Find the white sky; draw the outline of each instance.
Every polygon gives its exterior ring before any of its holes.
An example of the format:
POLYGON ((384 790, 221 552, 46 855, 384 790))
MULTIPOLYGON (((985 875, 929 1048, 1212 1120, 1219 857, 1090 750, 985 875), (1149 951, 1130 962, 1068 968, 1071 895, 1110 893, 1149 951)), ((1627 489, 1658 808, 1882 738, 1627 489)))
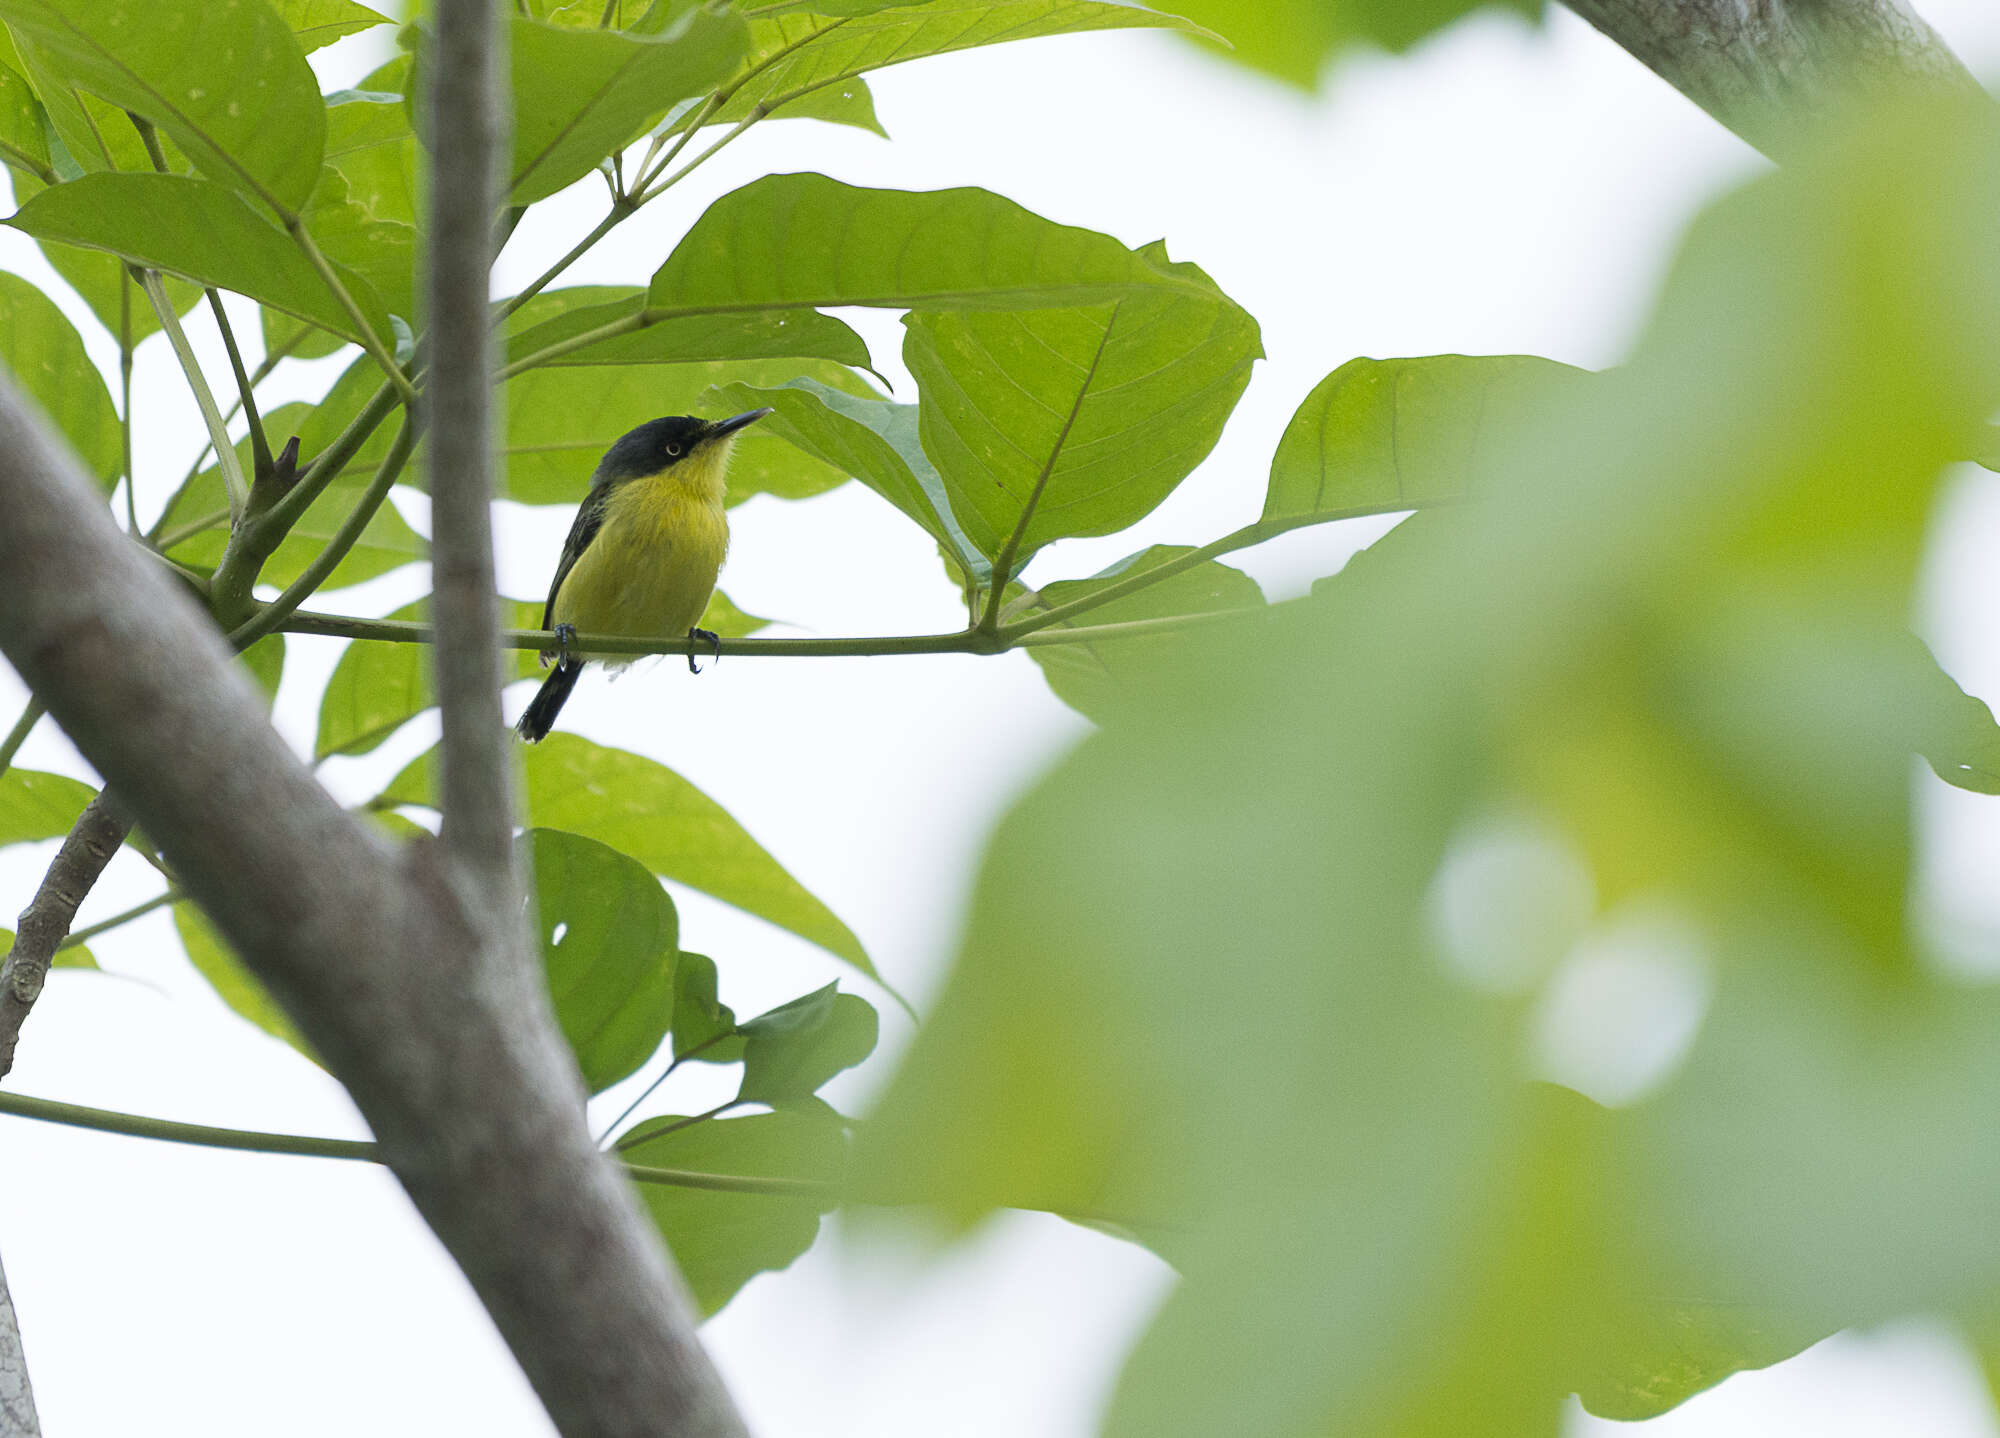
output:
MULTIPOLYGON (((1692 211, 1761 162, 1594 32, 1560 11, 1543 32, 1498 19, 1463 25, 1407 58, 1345 61, 1320 100, 1306 100, 1148 33, 1061 38, 924 62, 874 77, 879 108, 895 142, 801 122, 767 125, 608 242, 572 280, 642 282, 707 200, 768 170, 818 168, 848 181, 911 188, 981 184, 1045 214, 1199 262, 1262 322, 1268 358, 1210 463, 1130 534, 1053 546, 1028 577, 1080 576, 1151 542, 1202 542, 1253 517, 1281 427, 1315 381, 1352 355, 1530 351, 1589 366, 1616 362, 1642 321, 1658 274, 1692 211)), ((387 1176, 367 1166, 179 1148, 0 1118, 0 1238, 52 1438, 133 1433, 548 1433, 547 1423, 462 1281, 387 1176)), ((1013 793, 1084 729, 1017 655, 832 661, 732 659, 693 683, 675 661, 580 686, 563 727, 667 761, 708 791, 856 929, 884 971, 921 1002, 939 983, 982 836, 1013 793)), ((1046 1217, 1015 1215, 941 1256, 830 1236, 788 1273, 758 1278, 705 1333, 758 1431, 768 1438, 1078 1438, 1091 1431, 1121 1353, 1169 1281, 1147 1254, 1046 1217)), ((58 973, 32 1020, 10 1088, 203 1123, 360 1136, 358 1120, 333 1081, 225 1012, 181 959, 163 914, 93 946, 118 979, 58 973)), ((947 629, 960 619, 927 540, 858 485, 802 505, 758 499, 738 511, 724 587, 745 607, 826 635, 947 629)), ((1656 1425, 1664 1435, 2000 1435, 1971 1359, 1945 1329, 1919 1323, 1833 1341, 1779 1370, 1736 1379, 1656 1425)), ((1976 622, 2000 597, 1982 559, 2000 539, 2000 494, 1989 477, 1962 490, 1931 587, 1932 637, 1969 689, 2000 697, 2000 649, 1976 622)), ((845 972, 803 943, 702 897, 678 893, 685 944, 722 961, 725 999, 752 1013, 845 972)), ((138 361, 141 492, 158 504, 201 439, 169 354, 155 339, 138 361)), ((1927 789, 1933 873, 1946 902, 1960 901, 2000 864, 2000 830, 1979 801, 1927 789)), ((1275 596, 1297 592, 1383 528, 1366 522, 1288 537, 1239 559, 1275 596)), ((518 234, 501 267, 508 287, 536 273, 602 213, 595 179, 518 234)), ((503 589, 538 596, 567 523, 511 509, 500 524, 503 589)), ((2000 68, 2000 17, 1987 0, 1926 0, 1921 7, 1977 69, 2000 68)), ((314 731, 310 700, 340 645, 296 637, 277 721, 303 750, 314 731)), ((435 737, 425 722, 374 756, 326 766, 336 793, 359 800, 435 737)), ((154 892, 144 867, 122 857, 83 910, 86 923, 154 892)), ((24 904, 54 845, 0 852, 0 896, 24 904)), ((425 588, 416 568, 338 597, 358 613, 382 613, 425 588)), ((314 57, 330 84, 363 74, 386 30, 314 57)), ((894 315, 854 317, 906 398, 894 315)), ((45 724, 17 762, 86 772, 45 724)), ((31 244, 0 229, 0 267, 49 279, 31 244)), ((316 396, 345 359, 304 366, 272 399, 316 396)), ((881 1057, 834 1092, 861 1105, 889 1070, 881 1057)), ((675 1080, 682 1112, 727 1096, 675 1080)), ((0 666, 0 725, 25 696, 0 666)), ((212 329, 197 316, 190 331, 224 374, 212 329)), ((93 353, 115 375, 115 352, 83 321, 93 353)), ((909 1032, 885 1005, 885 1053, 909 1032)), ((1578 1418, 1574 1438, 1611 1429, 1578 1418)))

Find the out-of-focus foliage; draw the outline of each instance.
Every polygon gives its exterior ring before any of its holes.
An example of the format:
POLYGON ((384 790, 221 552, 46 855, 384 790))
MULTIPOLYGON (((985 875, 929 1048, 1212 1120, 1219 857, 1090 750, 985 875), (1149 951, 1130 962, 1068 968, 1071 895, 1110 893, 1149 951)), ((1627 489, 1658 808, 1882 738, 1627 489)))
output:
POLYGON ((1327 62, 1344 48, 1358 43, 1403 51, 1467 15, 1485 9, 1534 18, 1542 15, 1546 0, 1179 0, 1176 8, 1191 19, 1211 29, 1227 43, 1213 47, 1216 53, 1309 90, 1317 85, 1327 62))
POLYGON ((866 1136, 864 1192, 927 1200, 962 1223, 1001 1203, 1108 1218, 1151 1239, 1185 1278, 1127 1367, 1107 1429, 1114 1434, 1556 1433, 1565 1393, 1627 1418, 1659 1411, 1738 1368, 1769 1362, 1840 1326, 1915 1308, 1958 1310, 2000 1286, 2000 1248, 1974 1217, 2000 1172, 1989 1115, 2000 1070, 1993 1002, 1933 977, 1910 925, 1910 758, 1962 715, 1906 632, 1915 565, 1939 480, 2000 402, 2000 144, 1960 116, 1907 116, 1723 202, 1695 228, 1637 354, 1620 370, 1488 408, 1459 475, 1463 504, 1417 515, 1382 553, 1258 624, 1182 636, 1154 695, 1069 758, 1006 819, 985 863, 957 971, 866 1136), (1527 1082, 1524 1005, 1456 982, 1434 952, 1425 900, 1453 836, 1497 806, 1541 815, 1592 877, 1600 914, 1640 898, 1686 915, 1716 976, 1712 1006, 1691 1053, 1651 1100, 1614 1112, 1527 1082))

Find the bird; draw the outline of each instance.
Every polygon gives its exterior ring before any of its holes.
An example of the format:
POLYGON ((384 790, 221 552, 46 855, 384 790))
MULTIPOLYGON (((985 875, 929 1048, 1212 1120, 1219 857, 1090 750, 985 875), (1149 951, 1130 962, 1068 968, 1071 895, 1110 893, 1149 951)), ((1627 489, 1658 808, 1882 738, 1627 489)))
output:
MULTIPOLYGON (((641 637, 682 634, 720 650, 719 636, 696 626, 710 599, 729 542, 725 503, 727 464, 738 432, 774 411, 765 407, 714 422, 691 416, 656 417, 618 438, 599 462, 567 536, 546 602, 541 625, 556 641, 541 657, 556 665, 515 725, 521 739, 534 744, 549 734, 585 663, 570 652, 578 631, 641 637)), ((700 672, 690 651, 689 670, 700 672)), ((607 661, 614 668, 633 662, 607 661)))

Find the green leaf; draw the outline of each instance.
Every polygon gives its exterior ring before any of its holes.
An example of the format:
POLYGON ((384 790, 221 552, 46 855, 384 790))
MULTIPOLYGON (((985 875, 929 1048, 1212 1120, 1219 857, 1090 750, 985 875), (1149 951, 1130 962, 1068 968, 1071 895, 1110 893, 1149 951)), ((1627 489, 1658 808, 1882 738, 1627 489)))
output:
POLYGON ((89 358, 76 331, 54 303, 27 281, 10 274, 0 274, 0 365, 9 370, 20 387, 54 423, 86 468, 107 491, 115 484, 123 468, 120 421, 103 378, 89 358))
MULTIPOLYGON (((921 441, 943 477, 955 514, 983 555, 996 559, 1019 531, 1017 566, 1054 538, 1117 532, 1149 513, 1212 449, 1262 353, 1256 321, 1211 287, 1137 294, 1110 305, 1052 310, 920 313, 908 316, 904 357, 921 390, 921 441)), ((1172 263, 1158 244, 1137 253, 1161 272, 1208 286, 1207 277, 1194 265, 1172 263)))
POLYGON ((943 481, 924 452, 919 435, 918 407, 841 394, 807 378, 774 389, 733 382, 713 391, 711 404, 719 411, 770 407, 776 412, 757 427, 786 442, 832 472, 858 478, 927 530, 960 571, 981 585, 990 583, 991 566, 956 523, 943 481))
POLYGON ((419 221, 415 185, 417 143, 402 93, 364 88, 328 96, 325 162, 347 181, 349 201, 359 205, 370 218, 413 225, 419 221))
POLYGON ((550 196, 583 176, 640 135, 676 102, 709 90, 738 64, 748 43, 744 22, 733 13, 691 8, 660 35, 638 35, 612 30, 564 28, 516 15, 511 28, 513 89, 515 100, 513 151, 508 181, 513 204, 522 205, 550 196))
POLYGON ((0 846, 65 837, 96 793, 95 789, 80 781, 61 774, 11 767, 0 775, 0 846))
POLYGON ((523 836, 534 870, 543 962, 558 1021, 577 1058, 589 1092, 598 1093, 632 1074, 657 1050, 669 1032, 676 1010, 677 915, 657 878, 639 863, 593 840, 552 830, 532 829, 523 836))
POLYGON ((45 135, 45 112, 27 79, 8 66, 0 65, 0 160, 12 166, 32 171, 45 182, 52 178, 51 159, 45 135))
POLYGON ((282 352, 289 356, 302 359, 322 358, 338 352, 351 342, 339 336, 269 308, 260 307, 262 333, 267 354, 282 352))
POLYGON ((275 632, 259 640, 239 655, 237 660, 246 670, 264 697, 267 711, 275 700, 282 676, 286 653, 285 635, 275 632))
POLYGON ((346 36, 383 24, 393 23, 388 17, 350 0, 273 0, 274 8, 299 41, 302 51, 309 53, 346 36))
MULTIPOLYGON (((1137 707, 1159 702, 1167 688, 1212 682, 1216 675, 1191 666, 1184 633, 1146 636, 1098 638, 1086 642, 1030 646, 1027 650, 1058 698, 1102 725, 1137 707)), ((1054 634, 1076 627, 1109 625, 1174 616, 1263 608, 1265 598, 1255 581, 1239 570, 1210 560, 1140 590, 1047 627, 1042 633, 1054 634)), ((1072 602, 1133 574, 1140 574, 1192 552, 1186 546, 1154 546, 1118 562, 1091 579, 1057 582, 1040 589, 1021 617, 1072 602)))
MULTIPOLYGON (((877 977, 867 955, 849 929, 763 850, 720 806, 673 771, 643 756, 596 745, 573 734, 557 733, 525 755, 527 822, 593 838, 637 859, 655 874, 698 890, 765 919, 824 948, 873 978, 877 977)), ((396 777, 376 802, 425 806, 434 804, 436 749, 416 759, 396 777)))
MULTIPOLYGON (((784 1268, 811 1247, 818 1234, 820 1214, 836 1206, 831 1192, 825 1198, 720 1192, 641 1182, 637 1189, 704 1316, 718 1312, 755 1274, 784 1268)), ((659 1132, 678 1120, 660 1117, 641 1125, 619 1144, 619 1156, 634 1164, 721 1174, 839 1184, 845 1166, 846 1140, 838 1116, 823 1108, 708 1120, 668 1133, 659 1132)))
POLYGON ((808 1099, 833 1076, 864 1061, 874 1049, 880 1028, 875 1009, 857 996, 837 993, 837 985, 830 985, 742 1024, 744 1072, 739 1099, 777 1105, 808 1099))
POLYGON ((656 315, 726 315, 844 305, 937 309, 1016 309, 1110 303, 1156 289, 1213 297, 1206 282, 1164 272, 1104 234, 1054 224, 997 195, 977 189, 913 192, 856 188, 814 173, 763 177, 713 203, 650 281, 648 305, 656 315))
POLYGON ((676 974, 676 997, 672 1027, 674 1059, 720 1064, 736 1062, 743 1058, 744 1040, 736 1031, 736 1020, 732 1009, 718 1000, 718 971, 712 959, 683 951, 676 974))
MULTIPOLYGON (((101 971, 101 966, 86 945, 71 945, 57 950, 52 957, 50 967, 56 969, 72 969, 92 971, 101 971)), ((11 950, 15 937, 13 931, 0 926, 0 961, 4 959, 11 950)))
POLYGON ((2000 795, 2000 728, 1986 703, 1964 692, 1919 642, 1912 639, 1913 661, 1924 673, 1912 681, 1929 693, 1925 723, 1915 745, 1940 779, 1956 787, 1983 794, 2000 795))
MULTIPOLYGON (((38 239, 105 251, 144 266, 165 270, 202 284, 232 290, 357 341, 359 331, 285 233, 260 219, 239 196, 221 186, 204 180, 157 174, 91 174, 40 193, 6 222, 38 239)), ((379 333, 389 333, 387 310, 369 285, 350 270, 341 279, 379 333)))
POLYGON ((1263 517, 1267 520, 1344 517, 1409 509, 1464 499, 1469 478, 1512 435, 1586 380, 1589 373, 1536 356, 1437 356, 1384 360, 1359 358, 1342 365, 1318 385, 1290 421, 1273 460, 1263 517))
MULTIPOLYGON (((121 320, 128 323, 133 346, 160 329, 151 305, 137 285, 129 280, 126 265, 113 255, 38 238, 37 246, 65 281, 78 293, 115 343, 120 333, 121 320)), ((166 293, 177 315, 186 315, 202 298, 202 289, 170 275, 163 280, 166 293)), ((21 206, 47 188, 40 180, 18 169, 13 172, 14 197, 21 206)))
POLYGON ((366 207, 350 198, 348 183, 342 172, 330 166, 323 169, 320 180, 303 215, 303 223, 324 254, 344 270, 362 276, 391 313, 409 319, 415 315, 416 230, 410 223, 374 218, 366 207))
POLYGON ((1195 20, 1212 27, 1228 43, 1214 47, 1218 54, 1310 90, 1315 88, 1329 58, 1350 44, 1367 43, 1401 52, 1476 9, 1488 7, 1538 19, 1543 10, 1543 0, 1336 0, 1177 0, 1178 7, 1195 20))
POLYGON ((281 1007, 241 961, 194 903, 186 901, 171 906, 176 929, 192 964, 231 1010, 258 1028, 285 1043, 312 1062, 319 1062, 281 1007))
POLYGON ((816 311, 790 309, 774 312, 677 314, 647 309, 645 299, 636 295, 611 303, 575 309, 510 337, 509 360, 516 362, 602 329, 606 336, 539 362, 544 365, 652 364, 774 358, 822 359, 865 369, 871 360, 863 340, 845 323, 816 311))
POLYGON ((788 97, 840 85, 867 72, 928 56, 1034 37, 1120 28, 1164 28, 1199 34, 1199 28, 1182 19, 1118 0, 932 0, 898 7, 815 3, 800 7, 816 13, 775 15, 753 21, 751 59, 743 85, 714 119, 725 124, 747 117, 757 105, 775 105, 778 116, 796 114, 800 99, 781 104, 788 97))
MULTIPOLYGON (((301 575, 339 530, 364 493, 371 477, 355 466, 330 482, 303 514, 262 569, 260 583, 284 588, 301 575)), ((228 539, 227 499, 218 467, 203 469, 180 494, 166 515, 165 535, 206 519, 206 526, 171 545, 166 552, 177 561, 199 570, 212 571, 222 558, 228 539)), ((339 589, 428 558, 428 548, 389 502, 378 508, 351 549, 327 577, 323 589, 339 589)), ((275 449, 285 436, 311 427, 310 406, 295 404, 280 407, 263 416, 275 449)), ((239 458, 249 472, 248 436, 237 442, 239 458)))
POLYGON ((0 19, 7 21, 22 52, 62 79, 151 120, 172 137, 205 175, 288 213, 303 207, 320 170, 325 121, 318 85, 289 26, 265 0, 241 0, 229 5, 107 4, 97 0, 0 0, 0 19))

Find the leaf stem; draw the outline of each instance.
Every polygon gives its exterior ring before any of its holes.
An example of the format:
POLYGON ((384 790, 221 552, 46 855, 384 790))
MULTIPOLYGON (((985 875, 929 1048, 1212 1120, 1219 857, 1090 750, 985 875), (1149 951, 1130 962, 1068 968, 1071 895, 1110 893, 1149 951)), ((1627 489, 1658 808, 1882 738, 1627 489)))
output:
MULTIPOLYGON (((682 1118, 646 1133, 640 1141, 648 1141, 698 1125, 716 1118, 733 1109, 744 1106, 749 1101, 738 1097, 727 1101, 699 1114, 682 1118)), ((634 1141, 632 1134, 628 1133, 610 1151, 616 1154, 626 1143, 634 1141)))
POLYGON ((132 386, 134 347, 131 338, 131 278, 129 270, 120 267, 120 326, 119 333, 121 389, 121 460, 125 480, 128 533, 136 537, 141 534, 136 509, 136 478, 133 471, 132 386))
POLYGON ((248 488, 234 447, 228 439, 225 422, 157 273, 149 270, 136 270, 135 275, 153 307, 182 368, 204 420, 221 470, 232 518, 240 515, 247 500, 248 488))
POLYGON ((363 347, 382 369, 386 377, 406 404, 414 408, 417 396, 410 380, 358 304, 300 219, 293 217, 288 222, 289 233, 330 292, 355 325, 363 347))
POLYGON ((218 291, 211 287, 205 293, 222 338, 239 393, 239 404, 247 419, 252 450, 253 473, 260 478, 273 472, 273 459, 261 418, 254 401, 252 383, 243 363, 242 358, 218 291))
MULTIPOLYGON (((381 1163, 378 1146, 370 1142, 197 1125, 104 1109, 92 1108, 0 1090, 0 1113, 100 1132, 221 1149, 381 1163)), ((667 1186, 778 1197, 833 1197, 833 1186, 810 1180, 748 1176, 628 1164, 624 1168, 635 1181, 667 1186)))
MULTIPOLYGON (((202 448, 147 536, 148 542, 160 547, 172 547, 161 542, 160 535, 175 506, 200 473, 202 462, 214 448, 212 438, 202 448)), ((310 330, 301 327, 274 350, 268 353, 249 377, 252 388, 261 383, 304 339, 310 330)), ((225 423, 239 411, 242 403, 240 399, 225 413, 225 423)), ((184 539, 191 532, 184 527, 178 533, 184 539)), ((211 520, 199 527, 204 528, 215 521, 211 520)))
POLYGON ((181 891, 170 886, 166 891, 107 919, 80 929, 73 929, 57 946, 57 952, 77 946, 98 935, 123 925, 158 909, 180 901, 187 896, 181 891))
POLYGON ((6 737, 0 740, 0 775, 4 775, 29 734, 46 711, 42 701, 31 694, 27 705, 6 737))
POLYGON ((633 1113, 644 1102, 686 1062, 725 1038, 734 1036, 741 1031, 733 1027, 714 1035, 673 1058, 667 1068, 632 1101, 597 1137, 597 1142, 601 1148, 611 1136, 633 1113))

